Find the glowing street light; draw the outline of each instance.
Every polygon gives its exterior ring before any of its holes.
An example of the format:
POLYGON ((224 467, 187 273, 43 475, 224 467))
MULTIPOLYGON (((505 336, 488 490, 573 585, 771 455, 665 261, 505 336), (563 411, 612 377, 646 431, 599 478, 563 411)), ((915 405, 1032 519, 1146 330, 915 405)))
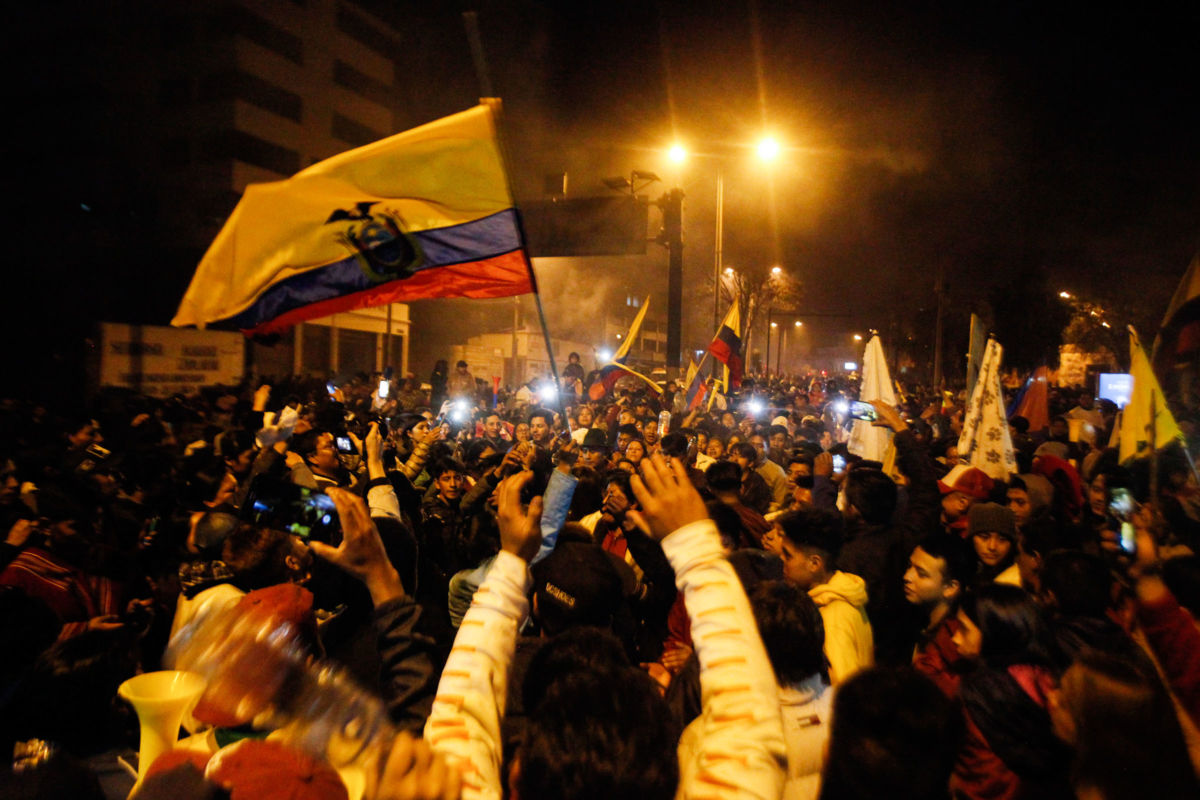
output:
POLYGON ((861 342, 863 338, 861 334, 856 334, 852 335, 855 342, 861 342))
POLYGON ((781 149, 779 144, 773 137, 765 137, 759 143, 757 147, 757 152, 760 159, 764 161, 772 161, 779 156, 781 149))
POLYGON ((613 355, 612 351, 607 349, 600 349, 597 353, 598 359, 602 362, 606 362, 610 361, 613 355))
POLYGON ((677 143, 671 146, 668 151, 668 156, 670 160, 677 164, 682 163, 687 159, 687 151, 682 145, 677 143))
POLYGON ((1069 292, 1065 291, 1059 291, 1059 297, 1063 299, 1069 299, 1073 296, 1069 292))
POLYGON ((771 269, 771 273, 773 276, 777 276, 781 274, 782 270, 780 266, 775 266, 771 269))
POLYGON ((771 322, 769 326, 773 329, 778 327, 778 323, 775 322, 771 322))
POLYGON ((734 269, 731 267, 725 267, 724 274, 728 277, 732 277, 734 273, 734 269))
POLYGON ((802 327, 803 323, 802 322, 798 320, 794 322, 794 327, 798 327, 796 328, 802 327))

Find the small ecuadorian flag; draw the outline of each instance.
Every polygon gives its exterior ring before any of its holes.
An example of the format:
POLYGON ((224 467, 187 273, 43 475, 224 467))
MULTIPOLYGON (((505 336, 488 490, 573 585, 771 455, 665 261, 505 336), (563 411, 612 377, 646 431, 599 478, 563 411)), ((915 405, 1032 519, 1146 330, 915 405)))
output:
POLYGON ((497 138, 492 100, 481 105, 319 162, 284 181, 250 185, 202 260, 171 324, 236 328, 250 334, 276 333, 304 320, 365 307, 435 297, 494 298, 534 291, 517 213, 509 189, 497 138))
MULTIPOLYGON (((738 304, 735 300, 710 345, 709 352, 716 360, 726 365, 729 373, 728 383, 734 388, 740 388, 743 371, 743 363, 741 351, 740 322, 738 304)), ((731 386, 727 385, 727 391, 731 386)))

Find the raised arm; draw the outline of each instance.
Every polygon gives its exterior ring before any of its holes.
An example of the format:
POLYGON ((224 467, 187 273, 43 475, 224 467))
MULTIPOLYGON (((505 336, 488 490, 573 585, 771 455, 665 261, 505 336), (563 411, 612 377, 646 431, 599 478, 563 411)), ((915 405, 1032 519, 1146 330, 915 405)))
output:
POLYGON ((642 460, 642 475, 631 482, 642 509, 637 513, 655 538, 660 538, 665 553, 675 571, 677 587, 683 592, 697 655, 701 663, 702 727, 694 759, 680 765, 679 796, 779 798, 784 784, 786 757, 775 679, 753 617, 748 600, 731 566, 723 555, 715 525, 707 516, 703 501, 691 484, 684 467, 675 459, 669 464, 658 454, 642 460))

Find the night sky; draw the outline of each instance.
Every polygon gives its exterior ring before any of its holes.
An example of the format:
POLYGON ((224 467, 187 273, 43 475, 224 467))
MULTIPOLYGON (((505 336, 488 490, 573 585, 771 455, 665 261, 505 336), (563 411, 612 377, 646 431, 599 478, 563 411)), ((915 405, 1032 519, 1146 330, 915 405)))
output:
MULTIPOLYGON (((1044 274, 1046 286, 1132 307, 1131 317, 1157 320, 1200 240, 1200 151, 1195 121, 1200 82, 1196 44, 1200 15, 1195 4, 918 3, 520 2, 468 4, 363 3, 395 22, 408 46, 398 55, 405 128, 466 107, 481 93, 459 13, 477 9, 494 90, 503 97, 517 193, 536 198, 546 173, 568 172, 573 196, 605 193, 600 178, 651 169, 665 179, 645 192, 653 198, 675 184, 685 190, 685 346, 702 346, 710 334, 711 302, 702 300, 712 268, 715 167, 725 174, 725 262, 732 265, 778 263, 804 286, 802 310, 852 315, 812 324, 818 343, 867 327, 904 331, 931 325, 934 275, 944 269, 951 303, 960 314, 981 308, 990 286, 1044 274), (752 145, 766 131, 783 143, 784 153, 769 170, 754 162, 752 145), (677 139, 698 155, 680 169, 667 162, 664 149, 677 139)), ((51 186, 39 186, 19 162, 6 173, 10 197, 32 193, 37 201, 9 216, 10 270, 29 270, 28 255, 49 252, 58 274, 81 276, 75 281, 21 279, 6 299, 6 331, 55 328, 41 309, 66 308, 74 321, 105 312, 89 301, 137 279, 146 259, 96 266, 75 249, 71 223, 46 210, 45 198, 74 197, 72 152, 63 150, 51 186)), ((32 67, 9 75, 9 107, 21 109, 18 147, 49 149, 88 100, 84 91, 66 91, 96 45, 46 25, 44 5, 16 17, 9 28, 32 67), (37 62, 27 50, 49 46, 60 51, 37 62)), ((613 259, 543 275, 552 326, 570 335, 578 314, 559 300, 601 304, 631 292, 665 295, 665 251, 652 244, 645 258, 613 259)), ((414 305, 414 317, 435 344, 413 350, 419 372, 435 348, 508 323, 507 302, 428 301, 414 305), (471 329, 438 327, 446 316, 465 321, 471 329)), ((187 275, 174 275, 134 304, 142 321, 168 320, 187 275)), ((136 18, 137 2, 102 4, 115 21, 136 18)), ((63 15, 83 6, 51 2, 63 15)))

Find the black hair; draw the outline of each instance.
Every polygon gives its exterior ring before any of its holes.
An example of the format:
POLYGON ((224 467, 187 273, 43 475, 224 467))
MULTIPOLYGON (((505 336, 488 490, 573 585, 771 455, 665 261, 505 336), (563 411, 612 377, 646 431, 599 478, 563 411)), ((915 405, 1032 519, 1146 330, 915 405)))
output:
POLYGON ((641 438, 641 433, 635 424, 630 423, 617 426, 617 431, 618 435, 622 434, 636 438, 641 438))
POLYGON ((1058 609, 1063 615, 1103 618, 1112 601, 1111 593, 1112 577, 1105 561, 1099 557, 1079 551, 1060 550, 1049 553, 1044 559, 1041 574, 1042 591, 1054 593, 1058 609))
POLYGON ((857 510, 867 524, 874 525, 883 525, 890 521, 895 511, 898 493, 895 482, 881 470, 862 468, 856 468, 847 473, 844 490, 846 501, 857 510))
POLYGON ((687 458, 690 445, 688 437, 678 431, 674 431, 663 437, 660 442, 660 452, 667 457, 674 457, 683 460, 687 458))
POLYGON ((637 499, 632 489, 631 482, 631 476, 628 472, 618 469, 611 469, 604 475, 603 486, 605 491, 609 485, 616 484, 632 505, 637 503, 637 499))
POLYGON ((741 486, 741 468, 729 461, 716 461, 705 470, 705 481, 708 488, 715 492, 739 491, 741 486))
POLYGON ((1127 660, 1094 650, 1085 650, 1061 680, 1060 703, 1075 725, 1072 783, 1077 790, 1089 789, 1109 800, 1139 800, 1149 793, 1164 800, 1200 797, 1200 789, 1173 703, 1152 668, 1140 668, 1127 660))
POLYGON ((797 684, 815 674, 821 674, 828 680, 824 646, 825 635, 823 622, 818 609, 807 593, 787 581, 767 581, 758 585, 749 597, 760 637, 766 650, 779 685, 786 686, 797 684))
POLYGON ((222 559, 234 574, 233 584, 247 592, 286 581, 288 574, 285 558, 291 554, 291 535, 279 530, 258 527, 243 521, 225 540, 222 550, 222 559))
POLYGON ((944 562, 942 573, 943 584, 956 580, 962 587, 966 587, 974 569, 973 559, 966 543, 959 535, 943 532, 937 532, 927 536, 921 540, 918 546, 929 555, 944 562))
POLYGON ((706 505, 709 517, 717 527, 718 533, 722 540, 731 543, 731 549, 751 544, 750 538, 746 533, 741 517, 730 505, 717 501, 709 501, 706 505))
POLYGON ((730 446, 729 451, 734 455, 749 459, 753 463, 757 461, 758 457, 758 452, 753 445, 746 441, 740 441, 730 446))
POLYGON ((832 510, 811 508, 785 514, 777 520, 784 536, 792 545, 805 552, 815 552, 821 556, 828 571, 833 573, 845 538, 845 523, 841 514, 832 510))
POLYGON ((833 706, 833 719, 819 800, 861 800, 886 796, 890 800, 945 800, 950 776, 963 736, 962 712, 931 680, 910 667, 891 668, 877 667, 861 671, 839 687, 833 706))
POLYGON ((548 427, 552 426, 554 418, 554 412, 548 409, 539 407, 532 410, 528 413, 526 421, 527 423, 531 424, 533 419, 539 417, 543 418, 547 426, 548 427))
POLYGON ((463 464, 455 459, 446 457, 438 459, 434 464, 430 474, 435 480, 446 473, 452 471, 464 475, 466 474, 466 470, 463 464))
POLYGON ((1021 588, 1009 584, 991 583, 963 595, 958 606, 979 629, 982 637, 980 657, 988 666, 1002 668, 1015 664, 1050 664, 1047 647, 1048 633, 1039 607, 1032 597, 1021 588))
POLYGON ((601 509, 603 503, 603 489, 601 483, 601 476, 592 468, 577 464, 570 472, 577 480, 568 515, 568 520, 578 520, 601 509))
MULTIPOLYGON (((678 735, 673 718, 655 683, 641 670, 627 666, 579 666, 563 670, 546 686, 536 707, 529 709, 525 737, 518 751, 520 769, 516 787, 520 796, 545 800, 607 800, 616 796, 668 800, 675 796, 679 777, 676 748, 678 735)), ((551 641, 542 650, 556 646, 551 641)))

